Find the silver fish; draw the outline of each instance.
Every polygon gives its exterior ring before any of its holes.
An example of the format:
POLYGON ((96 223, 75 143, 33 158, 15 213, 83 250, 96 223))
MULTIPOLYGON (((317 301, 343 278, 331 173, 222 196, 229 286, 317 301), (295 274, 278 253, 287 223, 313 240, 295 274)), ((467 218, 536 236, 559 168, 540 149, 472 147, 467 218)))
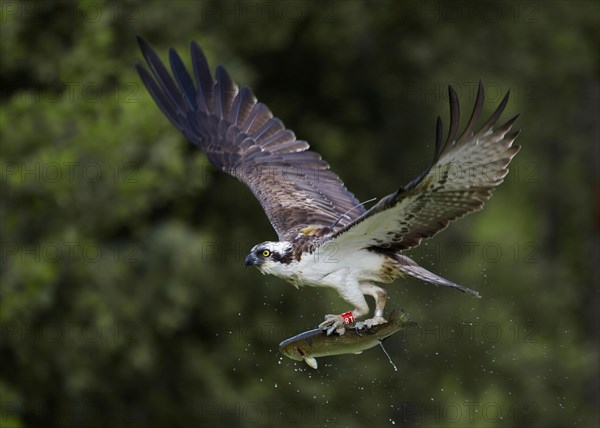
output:
POLYGON ((333 334, 328 336, 324 330, 320 329, 309 330, 280 342, 279 351, 289 358, 299 361, 303 360, 314 369, 318 368, 317 357, 345 354, 358 354, 367 349, 377 346, 384 340, 400 330, 416 325, 416 323, 412 322, 406 313, 395 311, 388 316, 388 322, 368 328, 347 329, 346 333, 342 335, 333 334))

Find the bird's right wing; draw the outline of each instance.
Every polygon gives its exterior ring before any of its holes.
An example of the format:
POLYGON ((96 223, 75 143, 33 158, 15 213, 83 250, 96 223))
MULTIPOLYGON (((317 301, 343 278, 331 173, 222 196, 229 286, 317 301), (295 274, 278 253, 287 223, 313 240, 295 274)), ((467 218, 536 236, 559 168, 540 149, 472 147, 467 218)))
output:
POLYGON ((223 67, 216 68, 216 81, 212 77, 205 56, 197 43, 191 43, 191 52, 195 82, 188 72, 179 56, 172 48, 168 53, 173 77, 147 42, 138 36, 138 41, 150 71, 138 64, 136 68, 143 82, 159 107, 168 119, 193 143, 202 149, 215 166, 241 180, 250 188, 259 201, 281 240, 290 240, 302 230, 313 228, 326 228, 334 224, 342 228, 361 215, 365 210, 318 153, 308 150, 309 144, 305 141, 297 140, 293 132, 285 128, 282 122, 273 116, 268 107, 258 102, 248 86, 239 90, 223 67))

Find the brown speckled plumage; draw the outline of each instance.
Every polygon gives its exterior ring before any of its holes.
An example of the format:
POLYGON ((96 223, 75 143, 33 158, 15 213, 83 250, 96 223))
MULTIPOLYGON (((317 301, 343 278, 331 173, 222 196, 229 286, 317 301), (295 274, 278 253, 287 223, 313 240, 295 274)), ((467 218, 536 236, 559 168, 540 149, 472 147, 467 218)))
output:
MULTIPOLYGON (((512 144, 519 133, 511 130, 517 115, 500 126, 496 125, 508 101, 508 93, 495 111, 480 128, 477 124, 484 108, 484 86, 480 83, 473 113, 463 132, 459 134, 459 101, 456 93, 450 86, 450 127, 446 141, 442 144, 442 124, 438 117, 434 158, 431 166, 415 179, 382 199, 367 211, 317 153, 309 150, 308 143, 300 140, 256 98, 247 86, 239 90, 224 68, 217 66, 214 80, 203 52, 195 42, 191 44, 193 74, 189 74, 175 50, 169 50, 170 73, 147 42, 139 38, 140 47, 150 70, 140 65, 136 66, 142 80, 164 114, 191 142, 200 148, 217 168, 236 177, 247 185, 258 199, 279 237, 279 241, 257 244, 245 260, 246 265, 257 265, 263 272, 280 276, 296 286, 309 285, 335 288, 345 300, 356 306, 352 313, 359 318, 370 311, 363 295, 372 295, 376 303, 374 323, 381 322, 387 294, 373 283, 387 283, 404 273, 434 284, 448 286, 479 296, 476 292, 431 273, 401 253, 442 230, 452 221, 480 208, 508 173, 508 165, 520 148, 512 144)), ((344 326, 340 316, 329 315, 321 326, 329 329, 344 326)))

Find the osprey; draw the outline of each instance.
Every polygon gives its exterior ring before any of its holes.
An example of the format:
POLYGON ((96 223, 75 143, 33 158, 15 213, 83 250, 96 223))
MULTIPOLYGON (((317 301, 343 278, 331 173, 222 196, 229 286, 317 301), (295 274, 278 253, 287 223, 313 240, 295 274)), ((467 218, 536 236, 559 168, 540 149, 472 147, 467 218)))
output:
POLYGON ((430 272, 402 253, 444 229, 449 222, 481 208, 508 172, 507 166, 519 150, 513 143, 519 132, 511 129, 518 115, 499 127, 495 125, 508 102, 508 93, 483 126, 476 128, 484 103, 484 89, 480 81, 474 109, 466 127, 459 136, 459 103, 455 89, 449 88, 450 112, 450 130, 443 145, 441 119, 437 121, 436 146, 432 165, 415 179, 366 209, 345 186, 318 153, 309 150, 309 143, 300 140, 273 115, 266 105, 259 103, 249 87, 238 88, 224 68, 218 66, 213 80, 205 55, 195 42, 191 43, 193 79, 175 50, 169 49, 170 73, 146 41, 138 36, 138 42, 149 69, 136 65, 139 75, 158 106, 175 127, 206 154, 211 163, 245 183, 259 200, 279 238, 277 242, 263 242, 253 247, 245 260, 246 266, 254 265, 264 274, 271 274, 286 280, 296 286, 332 287, 354 308, 343 314, 326 315, 319 327, 329 332, 344 333, 344 326, 370 313, 365 296, 372 296, 375 301, 374 316, 363 323, 370 327, 387 321, 382 317, 387 298, 386 291, 376 284, 386 284, 401 276, 406 275, 437 285, 443 285, 480 297, 477 292, 454 283, 430 272))

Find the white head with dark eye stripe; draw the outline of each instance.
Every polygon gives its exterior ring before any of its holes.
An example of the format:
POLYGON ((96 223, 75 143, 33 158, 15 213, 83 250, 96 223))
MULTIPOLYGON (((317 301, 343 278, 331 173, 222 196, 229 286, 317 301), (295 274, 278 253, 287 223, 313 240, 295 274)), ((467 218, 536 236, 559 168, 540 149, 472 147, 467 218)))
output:
POLYGON ((245 259, 245 266, 256 266, 264 273, 276 273, 277 269, 277 266, 286 265, 292 261, 292 244, 289 242, 272 242, 268 241, 255 245, 245 259))

